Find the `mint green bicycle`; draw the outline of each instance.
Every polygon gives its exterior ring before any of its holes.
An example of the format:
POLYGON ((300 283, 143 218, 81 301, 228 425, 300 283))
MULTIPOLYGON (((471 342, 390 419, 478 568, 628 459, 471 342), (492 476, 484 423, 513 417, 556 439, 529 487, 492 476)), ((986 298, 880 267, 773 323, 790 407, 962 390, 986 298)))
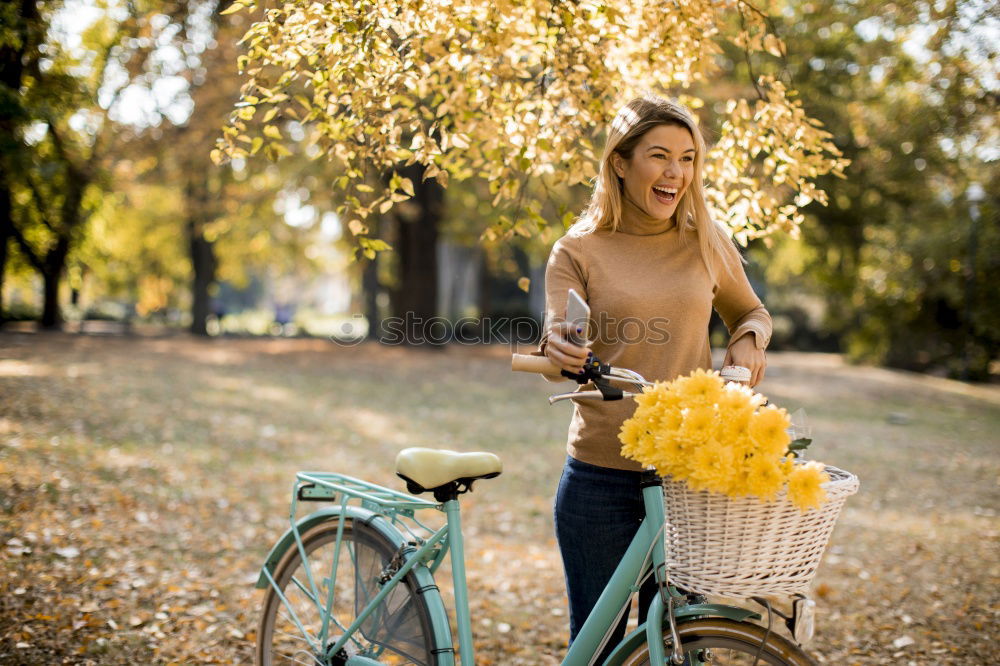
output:
MULTIPOLYGON (((459 499, 476 481, 496 477, 503 471, 500 459, 491 453, 458 453, 428 449, 405 449, 396 458, 396 470, 411 495, 342 474, 325 472, 299 472, 293 487, 289 528, 273 547, 263 567, 256 587, 266 590, 257 638, 256 662, 262 666, 290 663, 317 666, 369 666, 387 664, 439 666, 475 664, 459 499), (451 561, 458 642, 457 660, 448 612, 433 577, 447 556, 451 561), (329 505, 299 517, 301 502, 325 502, 329 505), (425 518, 429 512, 444 513, 446 523, 435 530, 425 518), (434 500, 414 496, 430 492, 434 500)), ((665 562, 663 491, 659 477, 647 471, 642 484, 646 518, 563 662, 565 666, 591 666, 595 661, 644 580, 653 575, 660 591, 649 606, 646 622, 625 636, 602 663, 607 666, 635 666, 650 664, 807 666, 814 663, 796 644, 773 632, 774 615, 782 617, 799 643, 809 639, 813 626, 808 604, 794 604, 792 616, 781 615, 762 599, 757 600, 767 608, 766 626, 753 622, 764 617, 751 609, 707 602, 706 598, 680 590, 669 584, 665 562)), ((610 384, 615 381, 635 390, 649 383, 636 373, 602 364, 596 359, 586 371, 600 390, 554 396, 550 402, 566 399, 618 399, 632 395, 610 384)), ((514 370, 559 374, 545 358, 514 355, 514 370)))

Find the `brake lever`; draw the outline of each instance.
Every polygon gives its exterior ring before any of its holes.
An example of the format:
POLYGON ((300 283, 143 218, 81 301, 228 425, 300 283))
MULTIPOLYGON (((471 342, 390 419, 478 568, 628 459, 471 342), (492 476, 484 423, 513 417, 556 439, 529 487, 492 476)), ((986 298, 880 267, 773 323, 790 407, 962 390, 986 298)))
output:
POLYGON ((601 379, 612 371, 610 364, 603 364, 597 357, 592 355, 590 361, 584 364, 582 373, 575 373, 565 370, 561 370, 561 375, 575 381, 581 385, 601 379))
MULTIPOLYGON (((579 391, 571 392, 550 396, 548 400, 550 405, 568 399, 595 399, 604 400, 603 394, 597 389, 592 391, 579 391)), ((623 398, 630 398, 638 394, 622 391, 623 398)))
MULTIPOLYGON (((565 370, 561 371, 562 376, 572 379, 581 385, 591 382, 597 387, 603 400, 607 401, 620 400, 625 396, 623 390, 612 385, 606 376, 611 376, 612 368, 610 364, 602 363, 598 357, 592 354, 589 361, 583 365, 583 373, 575 374, 565 370)), ((550 404, 554 401, 550 400, 550 404)))

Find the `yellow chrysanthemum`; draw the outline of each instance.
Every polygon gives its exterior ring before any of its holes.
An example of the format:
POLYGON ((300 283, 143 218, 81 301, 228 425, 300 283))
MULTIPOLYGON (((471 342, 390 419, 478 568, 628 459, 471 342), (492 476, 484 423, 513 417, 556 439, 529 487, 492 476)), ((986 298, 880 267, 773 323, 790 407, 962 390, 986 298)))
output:
POLYGON ((780 464, 780 469, 787 480, 789 478, 795 466, 794 458, 790 456, 786 458, 783 458, 780 464))
POLYGON ((720 440, 731 442, 750 440, 750 422, 754 412, 753 405, 741 405, 737 407, 730 407, 719 404, 719 411, 720 420, 719 433, 720 440))
POLYGON ((726 494, 730 492, 739 475, 737 459, 731 447, 725 445, 713 438, 699 447, 692 456, 691 471, 688 481, 694 490, 704 490, 726 494))
POLYGON ((636 424, 637 426, 641 425, 646 430, 652 430, 656 421, 658 420, 656 411, 646 408, 639 407, 632 416, 623 423, 623 428, 625 424, 630 422, 636 424))
POLYGON ((655 407, 660 399, 662 392, 655 385, 652 387, 646 387, 643 392, 635 396, 634 399, 639 409, 655 407))
POLYGON ((749 436, 748 431, 738 436, 733 436, 724 429, 720 431, 720 439, 727 442, 741 460, 747 459, 754 454, 758 452, 758 448, 755 442, 749 436))
POLYGON ((721 408, 728 409, 733 409, 748 406, 754 409, 761 406, 766 400, 761 394, 755 392, 746 385, 734 383, 728 383, 725 386, 722 394, 719 399, 719 404, 721 408))
POLYGON ((684 420, 683 412, 680 409, 672 408, 663 411, 658 418, 653 420, 659 430, 666 431, 675 432, 680 430, 684 420))
POLYGON ((647 460, 643 461, 656 467, 659 473, 676 477, 686 477, 691 455, 691 450, 685 448, 685 443, 676 432, 666 431, 660 431, 650 441, 650 447, 647 460))
POLYGON ((718 402, 723 393, 724 384, 718 373, 705 371, 699 369, 686 378, 677 393, 691 404, 702 405, 713 405, 718 402))
POLYGON ((826 491, 821 484, 829 481, 829 476, 825 471, 823 465, 817 462, 810 462, 802 464, 795 465, 788 479, 788 497, 800 511, 805 512, 810 509, 820 507, 827 499, 826 491))
POLYGON ((783 409, 768 406, 758 411, 750 419, 750 436, 757 443, 761 450, 771 455, 780 456, 786 453, 790 438, 787 432, 790 422, 787 412, 783 409))
POLYGON ((637 447, 641 436, 645 435, 646 431, 646 425, 638 420, 628 419, 623 424, 618 436, 619 440, 622 444, 622 454, 626 456, 626 448, 629 453, 633 453, 637 447))
POLYGON ((683 397, 675 392, 669 392, 665 391, 659 400, 659 405, 661 409, 668 410, 673 410, 680 411, 685 406, 683 397))
POLYGON ((713 405, 700 405, 691 407, 684 411, 680 431, 680 437, 691 443, 700 443, 705 441, 716 433, 716 412, 713 405))
POLYGON ((739 490, 740 494, 752 495, 767 500, 773 499, 784 485, 786 479, 780 467, 780 460, 766 456, 756 455, 746 461, 745 473, 743 479, 743 485, 739 490))

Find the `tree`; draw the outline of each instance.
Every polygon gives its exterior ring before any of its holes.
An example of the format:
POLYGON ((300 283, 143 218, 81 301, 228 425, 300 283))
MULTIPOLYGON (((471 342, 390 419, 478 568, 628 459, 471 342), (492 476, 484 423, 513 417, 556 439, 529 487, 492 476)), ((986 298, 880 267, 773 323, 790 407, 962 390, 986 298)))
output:
POLYGON ((793 284, 800 293, 807 284, 827 303, 826 326, 842 337, 844 349, 853 357, 917 370, 942 369, 958 376, 985 378, 1000 347, 1000 309, 986 287, 1000 278, 996 261, 1000 240, 996 229, 996 198, 978 204, 984 224, 976 224, 966 194, 971 182, 980 181, 986 192, 997 192, 995 169, 990 169, 987 147, 997 145, 996 106, 996 44, 978 35, 976 27, 990 22, 989 8, 979 2, 910 3, 887 15, 879 3, 812 0, 806 5, 790 4, 778 27, 791 52, 809 55, 786 64, 786 71, 851 163, 852 178, 834 183, 822 178, 819 185, 831 193, 832 206, 805 208, 809 223, 803 227, 803 245, 785 247, 800 254, 795 259, 767 257, 771 279, 793 284), (781 275, 781 266, 795 266, 781 275))
MULTIPOLYGON (((595 140, 625 97, 649 87, 682 92, 715 74, 719 41, 731 41, 752 52, 781 52, 782 44, 768 28, 767 17, 745 1, 692 0, 665 13, 658 3, 558 3, 541 0, 429 3, 295 0, 267 10, 243 37, 248 51, 239 60, 246 75, 241 104, 225 129, 216 159, 241 157, 261 149, 275 160, 288 153, 282 128, 292 121, 315 129, 314 141, 342 166, 343 205, 339 211, 363 253, 369 258, 386 245, 371 237, 368 220, 417 194, 414 179, 401 171, 419 164, 420 180, 481 177, 489 181, 494 205, 507 205, 510 211, 482 233, 487 240, 535 233, 547 223, 530 215, 534 191, 525 185, 536 180, 555 187, 585 183, 595 175, 595 140), (720 33, 726 11, 738 10, 746 20, 731 34, 720 33), (263 129, 252 132, 251 120, 263 129)), ((720 139, 710 157, 716 212, 742 241, 779 230, 794 231, 802 219, 796 207, 826 197, 814 185, 821 174, 840 173, 845 165, 830 140, 777 79, 763 77, 755 82, 758 100, 731 100, 720 139)), ((254 7, 253 0, 236 0, 233 7, 254 7)))
MULTIPOLYGON (((266 269, 267 264, 283 263, 288 270, 295 264, 312 264, 303 251, 317 227, 294 228, 287 225, 275 210, 276 199, 284 192, 310 191, 306 197, 321 210, 331 207, 317 185, 329 176, 327 165, 314 159, 316 153, 300 149, 280 166, 258 169, 261 156, 247 155, 236 164, 217 167, 211 159, 213 141, 232 108, 240 87, 236 62, 238 37, 246 28, 244 17, 223 11, 230 1, 214 2, 200 29, 191 31, 191 38, 201 34, 201 43, 194 43, 188 50, 198 55, 198 65, 186 71, 192 110, 186 120, 163 129, 165 140, 159 152, 160 173, 184 192, 185 233, 191 265, 191 333, 207 335, 207 320, 212 311, 212 296, 222 276, 235 280, 244 278, 248 268, 266 269)), ((298 136, 299 128, 285 128, 298 136)), ((191 43, 190 36, 184 35, 186 43, 191 43)))
POLYGON ((31 0, 3 0, 0 4, 0 25, 6 26, 0 32, 0 324, 3 320, 3 289, 10 241, 14 238, 12 189, 13 185, 10 175, 16 171, 16 167, 21 161, 20 153, 23 149, 20 133, 29 120, 29 115, 21 101, 20 92, 26 67, 29 71, 36 69, 40 54, 38 47, 43 37, 45 25, 39 13, 38 3, 31 0))
MULTIPOLYGON (((154 14, 140 14, 133 2, 126 5, 123 12, 107 11, 79 32, 80 45, 66 44, 57 33, 49 31, 43 56, 29 62, 34 66, 23 74, 20 95, 24 119, 15 136, 19 144, 17 170, 8 172, 14 211, 9 230, 21 252, 42 276, 45 288, 41 326, 55 329, 63 322, 59 302, 60 285, 65 275, 68 258, 84 237, 87 220, 100 203, 100 191, 108 185, 104 177, 116 129, 114 118, 121 95, 136 80, 155 73, 162 64, 150 59, 160 37, 170 40, 170 24, 184 20, 189 2, 158 2, 159 15, 167 19, 165 24, 153 24, 147 19, 154 14)), ((33 16, 44 25, 62 8, 61 3, 23 2, 22 17, 33 16)))
MULTIPOLYGON (((229 4, 229 0, 219 0, 208 5, 208 16, 202 18, 201 43, 194 43, 189 50, 197 55, 202 73, 195 81, 195 68, 186 68, 188 90, 194 109, 186 121, 169 128, 166 133, 170 141, 169 153, 161 157, 165 164, 183 193, 185 225, 184 233, 191 265, 191 332, 200 335, 208 335, 207 321, 212 312, 211 294, 217 286, 219 262, 213 236, 208 230, 213 222, 224 216, 225 202, 221 196, 223 189, 233 181, 231 170, 213 169, 209 154, 213 133, 212 128, 224 117, 238 85, 232 63, 235 56, 232 50, 233 26, 227 25, 221 13, 229 4), (214 47, 205 38, 210 37, 214 47)), ((191 37, 185 29, 184 42, 191 44, 191 37)))
MULTIPOLYGON (((9 225, 20 254, 43 276, 45 291, 43 326, 56 327, 60 324, 59 287, 69 267, 93 277, 112 293, 137 301, 144 312, 179 301, 172 295, 176 279, 191 277, 192 330, 204 334, 211 292, 221 273, 241 278, 245 268, 267 262, 271 246, 302 250, 305 234, 281 224, 274 210, 275 197, 285 187, 294 187, 302 174, 267 173, 250 178, 238 168, 219 169, 209 160, 212 143, 238 92, 235 45, 242 17, 219 21, 219 12, 227 0, 202 0, 198 2, 156 2, 107 8, 89 25, 81 26, 79 47, 72 47, 58 31, 50 31, 41 62, 28 69, 18 101, 23 117, 8 136, 16 149, 4 154, 17 168, 3 169, 14 177, 4 180, 14 194, 17 225, 9 225), (185 273, 169 243, 183 237, 192 270, 185 273), (97 216, 101 227, 97 239, 88 244, 89 224, 97 216), (233 241, 224 245, 226 256, 218 256, 216 242, 228 235, 233 241), (167 215, 176 215, 183 224, 179 230, 167 215)), ((59 3, 32 3, 43 26, 63 9, 59 3)))

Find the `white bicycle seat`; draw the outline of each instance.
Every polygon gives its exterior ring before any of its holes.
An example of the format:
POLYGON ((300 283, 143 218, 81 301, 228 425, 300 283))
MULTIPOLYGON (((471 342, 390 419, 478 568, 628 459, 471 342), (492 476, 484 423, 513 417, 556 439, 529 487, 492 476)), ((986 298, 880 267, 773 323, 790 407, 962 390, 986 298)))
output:
POLYGON ((502 462, 497 455, 487 452, 470 452, 466 453, 417 447, 412 447, 400 451, 396 458, 396 474, 408 482, 415 484, 428 491, 455 482, 468 482, 472 480, 497 477, 502 471, 502 462))

